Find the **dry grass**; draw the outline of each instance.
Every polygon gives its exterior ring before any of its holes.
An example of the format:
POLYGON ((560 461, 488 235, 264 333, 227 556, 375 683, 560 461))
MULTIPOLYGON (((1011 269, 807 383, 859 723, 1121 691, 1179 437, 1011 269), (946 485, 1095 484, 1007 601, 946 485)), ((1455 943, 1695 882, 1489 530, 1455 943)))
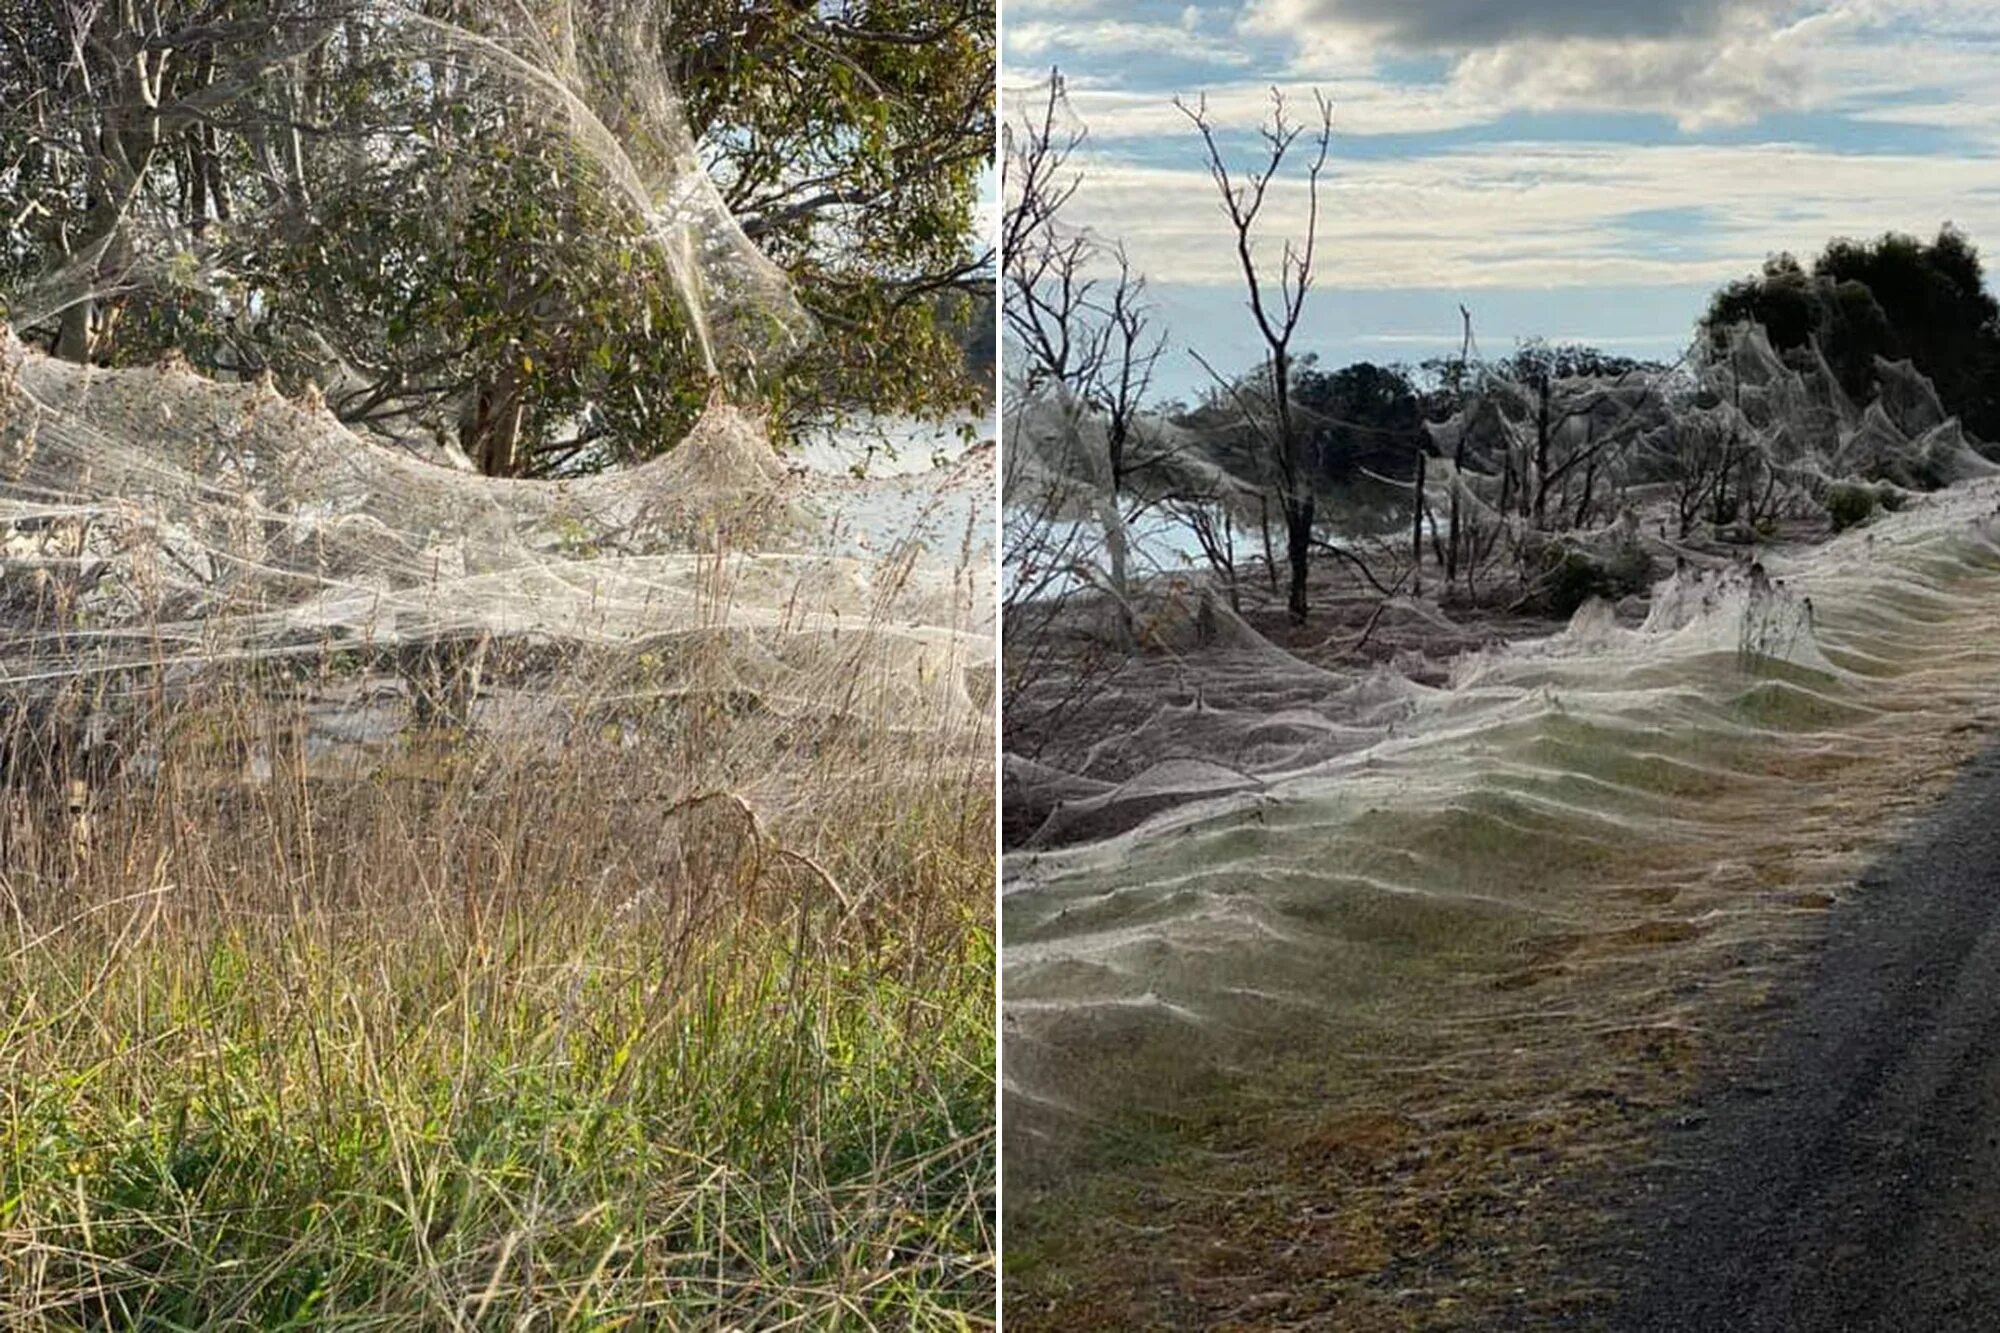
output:
POLYGON ((992 799, 986 745, 873 730, 831 714, 812 724, 774 719, 726 692, 651 690, 635 706, 627 677, 581 688, 560 742, 402 736, 338 777, 308 748, 303 710, 316 682, 257 671, 139 704, 71 698, 54 715, 121 715, 126 761, 107 767, 66 747, 74 728, 20 697, 0 702, 5 819, 0 831, 0 1324, 18 1329, 816 1327, 984 1327, 993 1311, 992 799))

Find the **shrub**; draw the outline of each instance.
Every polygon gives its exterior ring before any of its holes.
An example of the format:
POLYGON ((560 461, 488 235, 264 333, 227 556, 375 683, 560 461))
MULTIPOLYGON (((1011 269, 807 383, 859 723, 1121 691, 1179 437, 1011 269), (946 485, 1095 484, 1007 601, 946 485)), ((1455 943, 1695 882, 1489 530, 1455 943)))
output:
POLYGON ((1548 614, 1567 618, 1594 596, 1613 600, 1647 589, 1654 573, 1651 559, 1637 544, 1626 544, 1616 549, 1608 558, 1598 557, 1576 546, 1558 545, 1550 547, 1544 557, 1544 571, 1537 584, 1539 603, 1548 614))
POLYGON ((1825 503, 1833 530, 1839 532, 1861 524, 1873 517, 1879 506, 1878 496, 1874 488, 1860 484, 1840 483, 1829 489, 1825 503))

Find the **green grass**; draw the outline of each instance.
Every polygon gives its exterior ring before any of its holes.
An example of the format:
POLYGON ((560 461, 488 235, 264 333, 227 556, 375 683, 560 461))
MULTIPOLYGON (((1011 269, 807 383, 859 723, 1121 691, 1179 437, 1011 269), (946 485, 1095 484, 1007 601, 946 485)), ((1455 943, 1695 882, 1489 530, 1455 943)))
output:
POLYGON ((328 784, 285 769, 254 790, 174 775, 92 793, 86 810, 14 795, 0 843, 0 1322, 10 1329, 825 1327, 985 1327, 992 1321, 994 1184, 991 795, 974 768, 831 787, 768 826, 733 799, 688 800, 688 774, 607 751, 544 762, 480 763, 424 783, 385 777, 328 784))

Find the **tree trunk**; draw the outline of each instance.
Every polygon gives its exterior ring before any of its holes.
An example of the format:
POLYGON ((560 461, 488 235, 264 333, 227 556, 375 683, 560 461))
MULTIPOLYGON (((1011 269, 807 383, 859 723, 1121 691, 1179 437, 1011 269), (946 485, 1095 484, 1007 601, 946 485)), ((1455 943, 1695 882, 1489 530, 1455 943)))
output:
POLYGON ((1291 574, 1288 608, 1293 624, 1304 625, 1308 620, 1309 606, 1307 589, 1311 538, 1315 508, 1314 486, 1318 478, 1306 474, 1300 465, 1297 434, 1292 419, 1289 386, 1289 353, 1281 343, 1275 347, 1272 362, 1273 386, 1277 418, 1281 497, 1286 518, 1288 555, 1291 574))
POLYGON ((1538 531, 1545 527, 1547 493, 1549 484, 1549 453, 1551 445, 1550 402, 1551 392, 1549 382, 1546 377, 1540 381, 1535 466, 1535 486, 1531 515, 1532 526, 1538 531))
POLYGON ((1260 495, 1260 529, 1270 591, 1273 597, 1277 595, 1279 588, 1278 575, 1268 516, 1268 497, 1260 495))
POLYGON ((1303 626, 1307 621, 1309 610, 1307 584, 1315 506, 1314 498, 1309 495, 1287 497, 1285 505, 1290 581, 1288 608, 1292 623, 1303 626))
POLYGON ((1426 512, 1425 500, 1426 486, 1427 456, 1420 448, 1416 454, 1415 499, 1412 535, 1412 595, 1421 597, 1422 593, 1422 582, 1423 540, 1426 512))
POLYGON ((1123 480, 1126 473, 1125 458, 1129 418, 1122 409, 1114 412, 1108 425, 1106 442, 1110 472, 1109 494, 1103 506, 1102 520, 1105 530, 1113 587, 1117 601, 1122 647, 1131 648, 1135 640, 1135 628, 1131 611, 1129 576, 1129 558, 1130 540, 1120 501, 1123 480))
POLYGON ((88 296, 65 308, 60 317, 57 334, 51 353, 57 359, 82 364, 89 360, 91 321, 94 303, 88 296))
POLYGON ((1462 439, 1454 451, 1454 473, 1451 487, 1445 562, 1445 577, 1447 590, 1456 586, 1460 556, 1461 532, 1460 489, 1462 485, 1463 445, 1462 439))
POLYGON ((1226 505, 1219 508, 1221 527, 1221 542, 1225 556, 1226 578, 1232 612, 1240 616, 1242 611, 1240 587, 1233 541, 1233 531, 1231 527, 1228 509, 1226 505))
POLYGON ((157 114, 162 80, 169 54, 125 49, 138 41, 136 14, 127 6, 117 43, 121 54, 111 65, 115 72, 109 102, 82 136, 87 154, 88 203, 84 242, 75 249, 87 271, 71 276, 85 288, 61 314, 53 355, 81 364, 106 350, 118 310, 99 308, 98 291, 108 279, 124 279, 133 261, 132 241, 125 229, 124 216, 135 198, 161 140, 157 114))
MULTIPOLYGON (((197 240, 203 239, 209 226, 211 184, 216 174, 206 140, 210 126, 198 123, 188 127, 183 134, 186 157, 184 203, 184 220, 197 240)), ((214 84, 214 54, 212 49, 204 49, 197 58, 193 79, 195 88, 206 89, 214 84)))
POLYGON ((518 452, 525 408, 523 386, 518 368, 511 361, 495 380, 481 382, 469 410, 460 417, 460 446, 484 475, 499 477, 515 477, 521 474, 523 461, 518 452))
POLYGON ((1575 527, 1582 528, 1587 526, 1589 513, 1594 499, 1594 488, 1597 471, 1597 464, 1594 457, 1587 466, 1581 501, 1576 512, 1575 527))
POLYGON ((1135 636, 1131 610, 1128 568, 1129 562, 1129 538, 1115 489, 1101 509, 1101 518, 1105 531, 1113 592, 1118 605, 1118 615, 1123 646, 1130 647, 1135 636))

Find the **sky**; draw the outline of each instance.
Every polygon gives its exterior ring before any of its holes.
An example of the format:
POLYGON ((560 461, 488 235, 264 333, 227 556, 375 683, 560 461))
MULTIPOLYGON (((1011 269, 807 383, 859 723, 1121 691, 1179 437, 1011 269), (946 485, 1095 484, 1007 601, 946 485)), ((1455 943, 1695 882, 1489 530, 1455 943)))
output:
MULTIPOLYGON (((1481 351, 1502 355, 1528 336, 1592 343, 1623 354, 1672 359, 1687 343, 1710 292, 1783 249, 1810 257, 1831 237, 1906 231, 1929 237, 1948 220, 1968 233, 2000 268, 2000 0, 1642 0, 1212 0, 1004 0, 1002 84, 1011 119, 1052 67, 1062 68, 1072 109, 1089 132, 1069 221, 1124 244, 1149 283, 1170 346, 1158 379, 1167 395, 1193 394, 1209 381, 1187 349, 1230 371, 1248 367, 1259 353, 1230 239, 1193 130, 1172 99, 1204 97, 1234 166, 1250 166, 1275 86, 1293 118, 1312 121, 1315 89, 1333 101, 1335 138, 1321 197, 1320 276, 1295 348, 1327 362, 1416 360, 1457 351, 1461 302, 1471 309, 1481 351)), ((1307 194, 1294 171, 1266 207, 1271 241, 1303 234, 1307 194)))

